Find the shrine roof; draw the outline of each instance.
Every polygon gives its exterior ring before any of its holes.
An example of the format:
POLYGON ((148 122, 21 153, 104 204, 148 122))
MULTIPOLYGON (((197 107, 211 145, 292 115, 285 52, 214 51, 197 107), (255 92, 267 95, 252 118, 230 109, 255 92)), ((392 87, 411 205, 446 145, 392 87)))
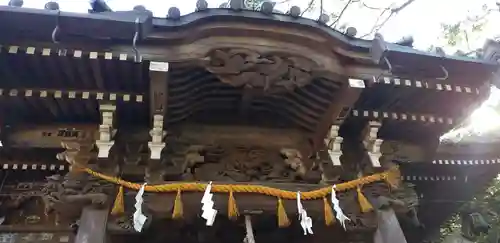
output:
MULTIPOLYGON (((270 10, 254 10, 231 8, 206 8, 181 16, 179 10, 173 7, 169 9, 170 15, 164 18, 153 17, 151 12, 144 10, 137 10, 116 12, 82 13, 65 12, 57 10, 37 9, 7 6, 0 6, 0 29, 4 35, 0 38, 9 41, 22 39, 35 40, 44 41, 51 40, 51 33, 58 24, 61 28, 61 34, 78 38, 90 38, 98 41, 111 40, 115 43, 129 43, 137 30, 136 19, 140 27, 140 39, 145 42, 157 39, 160 32, 171 36, 159 38, 171 38, 177 35, 183 38, 187 36, 177 34, 181 30, 209 23, 223 24, 228 32, 239 29, 237 24, 249 24, 255 26, 277 26, 306 32, 312 31, 329 39, 329 43, 341 46, 347 50, 362 53, 370 52, 373 47, 373 40, 369 40, 357 38, 351 33, 342 33, 325 24, 326 17, 322 16, 317 20, 300 17, 294 13, 293 7, 286 14, 270 10)), ((496 63, 490 60, 474 58, 466 56, 447 55, 440 53, 426 52, 395 43, 384 42, 386 54, 391 60, 403 58, 409 61, 421 61, 421 58, 455 64, 464 63, 472 67, 479 68, 484 65, 487 69, 496 69, 496 63)), ((189 35, 197 35, 197 33, 189 33, 189 35)))
MULTIPOLYGON (((340 131, 359 131, 366 120, 383 120, 382 134, 384 138, 418 137, 437 136, 460 124, 473 108, 488 96, 490 84, 497 79, 491 74, 498 69, 495 50, 500 50, 499 43, 487 42, 483 58, 446 55, 443 51, 424 52, 402 44, 386 42, 379 34, 372 40, 356 38, 352 31, 340 32, 328 26, 326 16, 321 16, 316 20, 300 17, 293 7, 285 14, 271 9, 248 10, 230 6, 211 9, 197 5, 198 11, 182 16, 177 8, 169 8, 169 15, 164 18, 155 18, 150 11, 139 8, 130 11, 81 13, 65 12, 51 6, 55 10, 0 6, 0 64, 0 74, 4 81, 0 97, 15 101, 16 114, 41 117, 47 116, 42 108, 35 114, 25 100, 17 97, 32 97, 52 103, 52 95, 60 106, 47 105, 53 116, 47 117, 47 122, 56 118, 68 121, 82 120, 95 122, 99 120, 99 114, 94 112, 94 104, 101 100, 119 101, 128 107, 119 114, 139 123, 148 121, 149 83, 150 62, 170 62, 167 121, 172 125, 206 108, 228 111, 240 109, 237 105, 244 92, 241 86, 224 83, 217 74, 209 72, 202 62, 215 50, 248 49, 264 59, 275 54, 278 58, 299 57, 305 63, 311 61, 318 68, 309 73, 308 85, 277 95, 257 96, 249 103, 252 111, 270 111, 280 119, 311 132, 333 116, 328 113, 342 97, 342 89, 349 79, 360 79, 363 84, 359 98, 342 104, 348 121, 340 131), (139 51, 143 62, 132 61, 139 51), (133 36, 137 36, 137 45, 133 46, 133 36)), ((249 54, 241 51, 242 57, 249 54)))

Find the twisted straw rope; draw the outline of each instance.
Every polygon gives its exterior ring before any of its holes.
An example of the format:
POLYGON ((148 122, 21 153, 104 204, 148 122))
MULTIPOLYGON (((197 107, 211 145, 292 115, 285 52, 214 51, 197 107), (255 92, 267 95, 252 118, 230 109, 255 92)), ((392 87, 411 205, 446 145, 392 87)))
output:
MULTIPOLYGON (((223 193, 228 193, 231 191, 239 193, 256 193, 265 195, 278 197, 284 199, 296 199, 297 193, 294 191, 289 191, 265 186, 257 185, 227 184, 212 184, 212 192, 223 193)), ((366 184, 370 184, 379 181, 388 181, 390 177, 394 177, 399 175, 399 171, 397 167, 381 173, 379 173, 364 177, 351 181, 339 184, 336 184, 336 191, 344 191, 357 188, 366 184)), ((161 192, 177 192, 178 190, 192 192, 203 192, 208 184, 206 183, 188 182, 190 183, 176 183, 156 185, 145 185, 145 191, 158 193, 161 192)), ((139 190, 142 184, 134 183, 115 177, 106 175, 92 170, 88 168, 83 168, 81 169, 91 175, 112 183, 134 190, 139 190)), ((326 187, 311 191, 305 192, 301 192, 301 200, 307 200, 319 199, 328 195, 332 191, 332 186, 326 187)))

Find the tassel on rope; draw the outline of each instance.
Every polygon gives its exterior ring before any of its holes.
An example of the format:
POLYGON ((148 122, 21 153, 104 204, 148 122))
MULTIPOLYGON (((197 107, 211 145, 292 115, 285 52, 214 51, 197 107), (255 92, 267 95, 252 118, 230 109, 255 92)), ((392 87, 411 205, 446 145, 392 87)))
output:
POLYGON ((390 171, 386 172, 386 174, 384 177, 385 180, 388 185, 392 188, 398 188, 401 181, 401 174, 398 167, 394 167, 396 168, 391 168, 390 171))
POLYGON ((290 225, 290 221, 289 220, 283 204, 283 202, 281 198, 278 198, 278 207, 277 211, 278 221, 278 225, 280 228, 284 228, 289 226, 290 225))
POLYGON ((373 210, 373 207, 366 197, 363 194, 361 190, 361 187, 357 187, 357 194, 358 200, 361 210, 361 212, 365 213, 369 212, 373 210))
POLYGON ((114 203, 111 213, 111 215, 115 215, 114 216, 123 214, 125 212, 124 201, 124 190, 123 186, 120 186, 117 194, 114 203))
POLYGON ((334 224, 335 222, 335 217, 333 213, 333 211, 330 205, 330 204, 326 198, 327 197, 323 198, 324 206, 324 213, 325 225, 329 226, 334 224))
POLYGON ((172 213, 172 219, 179 219, 183 218, 183 205, 181 195, 181 190, 182 189, 178 188, 177 193, 174 204, 173 212, 172 213))
POLYGON ((230 220, 235 220, 239 217, 239 213, 236 202, 234 197, 232 188, 230 188, 228 202, 228 216, 230 220))

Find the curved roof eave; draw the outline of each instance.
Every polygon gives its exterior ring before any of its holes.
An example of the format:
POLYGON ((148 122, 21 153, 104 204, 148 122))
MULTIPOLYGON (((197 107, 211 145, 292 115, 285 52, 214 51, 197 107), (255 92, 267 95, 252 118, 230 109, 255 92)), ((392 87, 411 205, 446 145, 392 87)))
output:
MULTIPOLYGON (((196 24, 203 21, 209 21, 213 19, 217 21, 224 21, 222 20, 249 22, 249 19, 263 23, 271 21, 278 21, 284 24, 291 24, 302 27, 313 28, 344 44, 349 47, 358 50, 362 49, 369 50, 372 46, 372 41, 348 36, 326 25, 311 19, 299 17, 295 18, 286 14, 275 13, 270 15, 266 15, 260 12, 247 10, 235 11, 228 9, 210 9, 203 11, 195 12, 182 16, 176 20, 171 20, 164 18, 153 18, 154 29, 161 29, 167 31, 173 28, 185 27, 196 24)), ((434 58, 447 59, 458 61, 480 63, 492 65, 496 65, 496 63, 487 60, 468 57, 447 55, 443 57, 435 53, 422 51, 413 48, 392 43, 386 43, 389 52, 394 52, 425 56, 434 58)))
MULTIPOLYGON (((306 28, 324 36, 341 45, 345 48, 357 52, 367 54, 372 46, 372 41, 351 37, 314 20, 300 17, 295 18, 289 15, 277 13, 265 14, 261 12, 246 10, 237 11, 230 9, 210 9, 195 12, 181 16, 177 19, 161 18, 153 18, 150 12, 143 12, 131 11, 95 13, 90 14, 26 8, 21 8, 6 6, 0 6, 0 30, 5 34, 15 36, 16 32, 34 32, 42 36, 46 36, 50 38, 50 34, 57 24, 63 26, 65 32, 90 38, 95 37, 97 32, 100 38, 105 38, 121 40, 129 39, 134 35, 136 28, 135 20, 139 18, 141 25, 141 35, 144 40, 154 31, 167 32, 197 24, 214 21, 221 22, 227 21, 231 22, 255 22, 261 24, 281 24, 290 28, 306 28)), ((392 43, 385 43, 387 55, 394 54, 408 56, 417 56, 429 61, 441 59, 453 63, 484 65, 487 70, 496 70, 498 64, 490 60, 456 56, 441 56, 435 53, 426 52, 392 43)))

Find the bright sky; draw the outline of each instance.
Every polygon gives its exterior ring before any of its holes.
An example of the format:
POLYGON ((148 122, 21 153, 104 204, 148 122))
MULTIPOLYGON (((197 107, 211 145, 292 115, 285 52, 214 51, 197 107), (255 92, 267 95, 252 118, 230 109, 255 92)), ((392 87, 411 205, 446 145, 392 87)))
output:
MULTIPOLYGON (((380 31, 387 41, 393 42, 410 35, 414 37, 414 44, 417 49, 425 50, 432 45, 444 47, 448 54, 454 53, 455 49, 447 47, 445 42, 439 38, 441 34, 440 23, 454 24, 469 16, 481 13, 482 6, 486 4, 491 8, 495 7, 496 0, 416 0, 398 15, 392 18, 380 31)), ((371 7, 380 8, 397 7, 407 0, 354 0, 352 5, 347 10, 342 17, 339 26, 343 25, 355 27, 358 31, 358 36, 368 33, 379 16, 380 12, 362 7, 361 3, 371 7)), ((107 0, 109 6, 114 10, 130 10, 137 5, 142 5, 153 12, 156 17, 166 17, 169 7, 178 7, 183 15, 193 12, 196 4, 196 0, 107 0)), ((471 115, 472 124, 467 128, 456 132, 463 134, 483 134, 500 126, 500 115, 492 106, 500 107, 500 90, 493 90, 491 98, 471 115)), ((490 24, 485 26, 484 31, 479 35, 470 36, 471 49, 481 48, 487 39, 496 36, 500 36, 500 29, 495 25, 500 22, 500 13, 496 12, 488 16, 490 24)), ((56 0, 59 4, 62 11, 79 12, 86 13, 90 6, 88 0, 56 0)), ((305 10, 310 0, 273 0, 277 3, 276 8, 284 12, 295 4, 305 10)), ((324 11, 339 13, 348 0, 324 0, 324 11)), ((47 1, 41 0, 24 0, 24 7, 37 8, 42 8, 47 1)), ((207 0, 210 8, 215 8, 228 0, 207 0)), ((319 5, 304 17, 317 19, 319 14, 319 5)), ((0 0, 0 5, 7 5, 8 0, 0 0)))

